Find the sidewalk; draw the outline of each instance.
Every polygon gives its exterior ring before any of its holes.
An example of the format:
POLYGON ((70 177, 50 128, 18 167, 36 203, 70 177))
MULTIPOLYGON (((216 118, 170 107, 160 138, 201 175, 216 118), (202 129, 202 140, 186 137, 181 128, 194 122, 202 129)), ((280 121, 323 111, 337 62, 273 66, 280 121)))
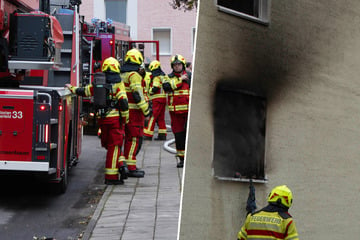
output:
MULTIPOLYGON (((145 178, 128 178, 123 185, 107 186, 105 192, 96 209, 83 236, 83 240, 136 240, 143 239, 166 240, 176 240, 177 238, 182 176, 183 173, 182 168, 176 168, 176 163, 175 154, 166 151, 163 146, 166 141, 151 141, 144 141, 140 152, 137 157, 137 166, 145 171, 145 178)), ((168 140, 173 139, 173 132, 168 132, 168 140)), ((175 148, 174 143, 171 147, 175 148)))

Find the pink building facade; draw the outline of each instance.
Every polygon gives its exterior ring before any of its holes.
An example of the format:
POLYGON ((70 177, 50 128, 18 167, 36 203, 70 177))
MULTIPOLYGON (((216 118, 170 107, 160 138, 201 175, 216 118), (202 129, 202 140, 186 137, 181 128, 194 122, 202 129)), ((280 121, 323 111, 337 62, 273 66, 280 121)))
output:
MULTIPOLYGON (((137 31, 137 38, 140 40, 144 39, 159 40, 160 42, 160 61, 162 65, 162 69, 167 73, 171 73, 170 62, 171 56, 178 54, 183 55, 188 62, 192 62, 193 58, 195 38, 197 9, 185 12, 182 10, 174 9, 169 5, 170 1, 166 0, 138 0, 137 31)), ((154 51, 153 49, 145 48, 145 63, 147 60, 147 55, 149 55, 149 51, 154 51)))
MULTIPOLYGON (((132 40, 158 40, 160 44, 160 62, 165 73, 171 73, 170 63, 171 55, 180 54, 184 56, 187 62, 192 62, 195 45, 195 38, 197 15, 197 9, 184 12, 183 10, 173 9, 170 5, 171 0, 119 0, 117 4, 113 1, 93 0, 83 0, 80 9, 80 13, 85 16, 85 20, 90 22, 93 17, 105 20, 107 18, 115 18, 118 16, 109 16, 109 8, 107 11, 106 7, 114 8, 119 7, 119 9, 111 9, 113 13, 121 14, 122 19, 126 19, 126 24, 130 26, 131 32, 130 36, 132 40)), ((144 51, 145 63, 149 63, 156 58, 155 54, 156 50, 154 44, 146 43, 144 51)))
POLYGON ((105 4, 104 0, 83 0, 81 5, 80 6, 80 14, 84 16, 86 22, 91 22, 91 19, 95 17, 96 18, 104 20, 106 19, 106 13, 105 4))

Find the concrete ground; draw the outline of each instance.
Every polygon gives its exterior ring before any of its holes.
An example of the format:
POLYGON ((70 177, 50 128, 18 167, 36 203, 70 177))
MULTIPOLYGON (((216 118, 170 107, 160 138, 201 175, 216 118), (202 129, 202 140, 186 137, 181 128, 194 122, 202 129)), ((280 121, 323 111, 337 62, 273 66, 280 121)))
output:
MULTIPOLYGON (((165 141, 144 141, 142 148, 137 157, 137 166, 145 171, 145 178, 128 178, 123 185, 108 186, 93 215, 83 236, 84 240, 116 240, 136 240, 143 239, 166 240, 173 240, 177 239, 182 178, 183 174, 183 169, 176 168, 176 163, 175 154, 165 150, 164 145, 165 141)), ((168 132, 168 141, 173 139, 173 134, 168 132)), ((170 148, 175 148, 175 144, 170 144, 170 148)))

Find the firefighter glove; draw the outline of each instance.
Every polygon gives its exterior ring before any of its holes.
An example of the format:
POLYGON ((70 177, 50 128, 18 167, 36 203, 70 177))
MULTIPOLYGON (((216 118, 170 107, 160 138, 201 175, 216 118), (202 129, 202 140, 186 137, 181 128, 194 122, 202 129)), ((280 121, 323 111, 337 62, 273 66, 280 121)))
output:
POLYGON ((165 92, 171 92, 172 91, 171 84, 168 82, 166 82, 162 84, 162 86, 165 92))
POLYGON ((153 87, 150 92, 150 94, 154 94, 158 92, 160 89, 159 87, 153 87))
POLYGON ((151 116, 153 111, 152 112, 152 108, 147 108, 145 112, 144 111, 144 116, 147 117, 151 116))
POLYGON ((187 82, 189 81, 189 78, 187 74, 183 74, 180 78, 182 81, 187 82))

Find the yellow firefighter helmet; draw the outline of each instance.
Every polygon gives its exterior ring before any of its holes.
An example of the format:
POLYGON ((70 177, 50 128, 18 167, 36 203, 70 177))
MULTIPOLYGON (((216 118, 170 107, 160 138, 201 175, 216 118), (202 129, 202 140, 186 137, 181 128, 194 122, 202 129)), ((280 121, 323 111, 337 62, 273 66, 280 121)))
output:
POLYGON ((102 66, 102 72, 111 72, 120 73, 120 66, 119 61, 112 57, 109 57, 104 60, 102 66))
POLYGON ((153 71, 161 67, 161 65, 159 61, 155 60, 154 60, 150 63, 149 67, 150 71, 153 71))
POLYGON ((184 69, 185 69, 186 65, 186 63, 185 58, 181 55, 177 54, 171 58, 171 68, 173 68, 173 64, 176 63, 180 63, 182 64, 184 69))
POLYGON ((281 204, 286 207, 289 208, 291 207, 293 199, 293 196, 291 190, 285 185, 280 185, 282 186, 277 186, 274 188, 273 188, 268 197, 268 202, 271 203, 277 203, 281 204))
POLYGON ((140 65, 143 63, 143 58, 142 54, 138 49, 134 48, 130 50, 129 50, 126 55, 125 58, 125 62, 129 62, 134 63, 140 65))

